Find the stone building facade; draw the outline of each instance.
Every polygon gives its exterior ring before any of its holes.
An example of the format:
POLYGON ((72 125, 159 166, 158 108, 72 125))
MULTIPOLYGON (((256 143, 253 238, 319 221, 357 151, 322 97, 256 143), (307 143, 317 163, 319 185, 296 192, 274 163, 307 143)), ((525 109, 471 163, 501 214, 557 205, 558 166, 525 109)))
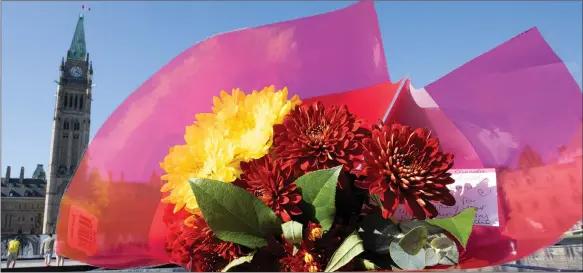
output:
POLYGON ((1 230, 2 236, 18 234, 40 234, 42 230, 43 217, 45 205, 46 177, 42 164, 38 164, 34 172, 32 178, 24 178, 24 167, 21 168, 19 176, 15 177, 11 177, 11 167, 7 166, 5 177, 1 179, 1 230))

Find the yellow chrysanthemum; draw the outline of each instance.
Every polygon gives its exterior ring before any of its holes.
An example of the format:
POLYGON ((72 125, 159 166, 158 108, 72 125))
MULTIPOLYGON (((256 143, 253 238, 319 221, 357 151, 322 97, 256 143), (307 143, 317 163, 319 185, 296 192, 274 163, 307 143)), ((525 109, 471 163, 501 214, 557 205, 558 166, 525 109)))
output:
POLYGON ((260 158, 268 153, 273 141, 273 126, 282 122, 285 115, 301 102, 296 95, 289 101, 287 89, 276 91, 273 85, 260 91, 254 91, 250 94, 246 95, 238 89, 234 89, 230 95, 222 90, 219 97, 213 97, 213 113, 196 114, 196 122, 186 128, 185 139, 186 144, 172 147, 161 165, 166 174, 161 177, 166 182, 160 191, 170 193, 162 202, 176 204, 175 212, 184 207, 187 211, 194 213, 199 208, 188 182, 189 177, 206 178, 227 182, 234 182, 240 173, 239 162, 260 158))
POLYGON ((257 159, 267 154, 272 144, 273 138, 273 125, 279 124, 283 121, 283 117, 288 114, 291 109, 300 103, 298 97, 294 96, 291 100, 287 101, 288 92, 287 88, 276 92, 274 86, 263 89, 261 92, 254 91, 246 97, 243 105, 244 109, 239 110, 247 114, 251 117, 246 124, 245 131, 234 141, 238 141, 236 146, 238 156, 244 161, 248 161, 252 159, 257 159))

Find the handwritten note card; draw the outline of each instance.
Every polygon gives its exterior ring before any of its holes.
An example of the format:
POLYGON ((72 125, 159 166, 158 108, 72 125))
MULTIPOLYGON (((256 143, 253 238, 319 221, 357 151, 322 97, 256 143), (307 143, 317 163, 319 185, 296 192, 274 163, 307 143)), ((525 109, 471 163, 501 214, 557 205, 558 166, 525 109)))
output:
MULTIPOLYGON (((495 226, 499 226, 498 205, 496 182, 496 174, 495 169, 456 169, 454 170, 449 170, 456 182, 448 186, 456 200, 456 205, 452 206, 448 206, 437 203, 433 203, 439 212, 438 218, 447 218, 456 215, 464 209, 472 207, 476 209, 475 225, 495 226)), ((393 216, 397 220, 406 220, 412 218, 401 204, 393 216)))

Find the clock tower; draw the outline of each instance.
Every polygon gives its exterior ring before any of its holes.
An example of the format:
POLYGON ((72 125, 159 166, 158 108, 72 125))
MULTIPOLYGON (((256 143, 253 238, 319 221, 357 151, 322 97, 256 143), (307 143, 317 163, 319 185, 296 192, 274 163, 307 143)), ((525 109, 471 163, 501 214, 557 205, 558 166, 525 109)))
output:
POLYGON ((54 233, 61 200, 65 190, 75 171, 76 167, 81 159, 89 143, 91 99, 92 93, 92 80, 93 70, 86 48, 84 28, 84 18, 81 14, 78 19, 72 41, 66 57, 62 59, 59 69, 60 75, 56 92, 53 121, 50 158, 48 166, 48 180, 46 190, 43 230, 43 234, 54 233))

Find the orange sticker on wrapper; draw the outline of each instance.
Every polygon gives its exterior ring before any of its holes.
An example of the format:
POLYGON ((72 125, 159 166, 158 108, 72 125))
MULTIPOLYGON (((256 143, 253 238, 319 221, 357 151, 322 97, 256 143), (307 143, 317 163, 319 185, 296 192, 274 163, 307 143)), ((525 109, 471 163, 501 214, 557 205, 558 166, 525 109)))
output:
POLYGON ((68 228, 68 244, 72 247, 84 252, 87 255, 92 255, 97 253, 97 238, 98 218, 91 214, 74 206, 70 206, 69 217, 70 224, 68 228))

